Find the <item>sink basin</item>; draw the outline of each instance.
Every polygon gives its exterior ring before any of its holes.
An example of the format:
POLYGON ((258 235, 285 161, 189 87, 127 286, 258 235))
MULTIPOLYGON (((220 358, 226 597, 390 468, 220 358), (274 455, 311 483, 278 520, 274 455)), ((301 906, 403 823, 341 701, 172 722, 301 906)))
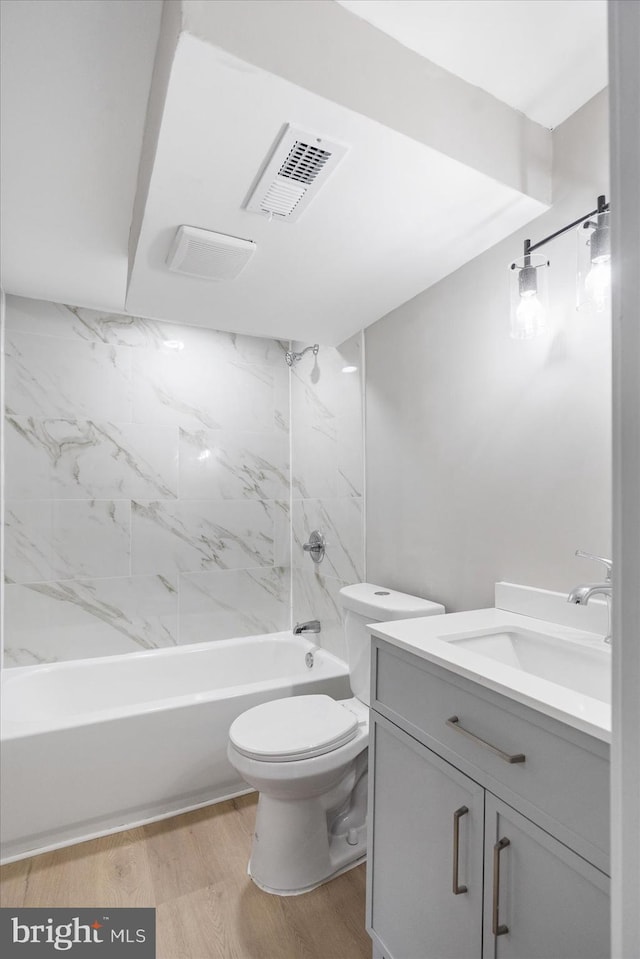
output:
POLYGON ((472 653, 497 661, 506 666, 517 669, 606 703, 611 701, 610 653, 607 649, 556 638, 520 628, 507 627, 499 629, 484 629, 466 633, 443 636, 446 642, 472 653))
POLYGON ((492 691, 606 743, 611 740, 611 646, 604 643, 604 635, 608 630, 608 604, 595 601, 585 607, 566 603, 566 594, 502 583, 496 586, 496 598, 501 605, 440 615, 414 618, 370 625, 370 630, 376 636, 462 679, 492 691))

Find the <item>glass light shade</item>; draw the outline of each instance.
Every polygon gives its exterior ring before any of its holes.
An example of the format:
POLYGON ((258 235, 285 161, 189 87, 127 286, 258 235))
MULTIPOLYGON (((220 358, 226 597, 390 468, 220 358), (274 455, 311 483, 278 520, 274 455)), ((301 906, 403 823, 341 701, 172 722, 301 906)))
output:
POLYGON ((595 215, 577 228, 577 251, 578 255, 577 274, 577 310, 601 312, 608 309, 610 305, 611 277, 609 211, 595 215))
POLYGON ((517 259, 511 268, 510 284, 511 291, 510 334, 513 339, 531 339, 545 332, 546 328, 548 305, 548 262, 544 255, 533 253, 517 259))

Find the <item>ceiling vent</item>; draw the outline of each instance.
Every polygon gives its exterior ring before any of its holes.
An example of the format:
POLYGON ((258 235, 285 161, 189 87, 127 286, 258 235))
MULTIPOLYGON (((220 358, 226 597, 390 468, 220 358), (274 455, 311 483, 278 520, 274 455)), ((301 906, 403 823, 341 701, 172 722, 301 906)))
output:
POLYGON ((190 276, 213 280, 230 280, 238 276, 255 252, 256 244, 252 241, 184 225, 179 227, 173 240, 166 262, 170 270, 190 276))
POLYGON ((347 147, 325 139, 307 131, 287 125, 267 159, 263 170, 245 205, 247 210, 291 222, 297 220, 301 214, 324 184, 347 151, 347 147))

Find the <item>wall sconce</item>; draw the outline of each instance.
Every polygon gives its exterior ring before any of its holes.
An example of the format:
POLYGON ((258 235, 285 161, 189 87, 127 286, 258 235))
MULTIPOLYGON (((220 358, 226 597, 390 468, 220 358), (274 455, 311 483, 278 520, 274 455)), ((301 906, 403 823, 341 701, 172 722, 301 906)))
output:
POLYGON ((511 291, 511 337, 515 339, 531 339, 545 332, 548 306, 548 294, 547 271, 550 262, 543 255, 530 252, 530 241, 525 239, 524 254, 511 265, 512 274, 511 291))
POLYGON ((601 313, 609 304, 611 285, 611 257, 609 221, 610 213, 603 195, 598 200, 598 209, 594 218, 588 218, 577 230, 578 269, 577 276, 577 306, 578 310, 591 309, 601 313))
POLYGON ((546 325, 547 299, 547 269, 551 263, 543 256, 534 252, 552 240, 578 226, 578 309, 592 308, 601 312, 608 304, 610 285, 610 253, 609 206, 603 194, 597 199, 597 208, 534 244, 528 239, 524 241, 524 254, 510 265, 511 273, 511 338, 530 339, 544 332, 546 325))

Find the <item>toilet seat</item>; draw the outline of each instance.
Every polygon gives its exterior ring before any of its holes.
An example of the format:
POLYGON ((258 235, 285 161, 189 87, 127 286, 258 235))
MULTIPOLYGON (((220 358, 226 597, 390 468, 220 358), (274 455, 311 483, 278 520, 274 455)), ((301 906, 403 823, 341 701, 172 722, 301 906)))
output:
POLYGON ((358 718, 353 712, 326 695, 306 695, 267 702, 247 710, 232 723, 229 734, 232 745, 239 753, 250 758, 270 762, 284 762, 316 757, 333 751, 351 741, 358 731, 358 718))

